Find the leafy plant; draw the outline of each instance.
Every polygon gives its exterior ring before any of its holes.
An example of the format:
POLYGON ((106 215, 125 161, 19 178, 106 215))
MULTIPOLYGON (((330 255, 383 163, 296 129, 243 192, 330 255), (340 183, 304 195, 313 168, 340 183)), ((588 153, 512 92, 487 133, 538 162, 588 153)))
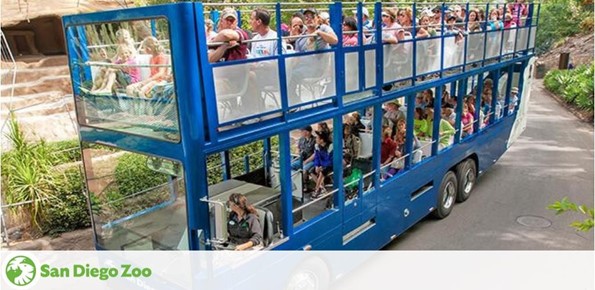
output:
POLYGON ((586 232, 592 229, 594 225, 594 209, 590 208, 585 205, 578 205, 568 200, 565 196, 563 199, 552 204, 547 207, 548 209, 556 211, 557 215, 569 212, 574 212, 579 213, 587 217, 587 218, 581 221, 576 221, 570 224, 570 226, 574 227, 576 230, 586 232))
POLYGON ((544 84, 546 88, 554 93, 559 94, 567 102, 573 104, 582 109, 590 111, 593 111, 594 105, 594 83, 593 76, 595 72, 595 63, 590 65, 583 65, 571 70, 555 70, 548 72, 544 80, 544 84))
POLYGON ((2 154, 2 180, 4 187, 4 201, 8 204, 21 204, 21 207, 11 207, 11 214, 17 215, 17 209, 23 209, 30 218, 30 224, 36 226, 39 230, 45 213, 43 209, 49 204, 57 204, 61 201, 55 197, 55 193, 57 185, 55 176, 52 172, 53 165, 52 162, 53 158, 47 144, 43 141, 33 144, 26 142, 24 135, 20 128, 18 123, 12 115, 9 124, 9 131, 6 136, 11 141, 13 148, 11 154, 2 154))
POLYGON ((139 154, 127 153, 122 156, 118 159, 118 163, 115 169, 115 179, 119 193, 124 196, 136 193, 156 186, 165 183, 168 179, 166 174, 156 172, 147 167, 146 163, 147 161, 147 157, 139 154))

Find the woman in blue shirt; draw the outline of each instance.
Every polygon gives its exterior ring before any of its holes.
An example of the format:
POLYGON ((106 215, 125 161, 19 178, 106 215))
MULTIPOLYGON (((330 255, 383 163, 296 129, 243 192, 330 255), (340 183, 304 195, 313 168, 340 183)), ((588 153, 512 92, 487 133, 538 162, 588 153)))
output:
POLYGON ((329 137, 328 133, 324 132, 317 132, 316 141, 316 148, 314 154, 314 171, 312 177, 316 182, 316 191, 312 195, 313 198, 317 198, 319 196, 325 191, 324 184, 324 179, 329 173, 333 171, 332 148, 332 144, 329 137))

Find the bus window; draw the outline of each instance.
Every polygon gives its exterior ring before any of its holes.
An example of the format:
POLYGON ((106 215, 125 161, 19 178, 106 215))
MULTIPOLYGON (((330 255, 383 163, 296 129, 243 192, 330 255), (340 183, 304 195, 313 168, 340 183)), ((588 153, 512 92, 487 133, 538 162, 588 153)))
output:
MULTIPOLYGON (((279 154, 279 138, 276 136, 243 145, 221 152, 209 155, 207 159, 208 183, 208 195, 211 230, 211 239, 214 243, 216 249, 224 249, 237 246, 229 243, 229 235, 227 228, 229 222, 229 215, 227 203, 231 194, 238 193, 244 195, 249 203, 255 207, 260 225, 263 230, 262 243, 257 248, 266 247, 282 236, 281 192, 279 154)), ((293 186, 295 194, 301 194, 301 177, 296 177, 296 182, 293 186)))
POLYGON ((108 250, 188 250, 186 218, 186 198, 183 167, 179 162, 153 157, 95 144, 83 143, 83 158, 89 197, 91 203, 92 215, 98 246, 108 250))
POLYGON ((319 215, 328 209, 333 207, 333 195, 337 190, 334 184, 333 157, 334 152, 333 147, 333 124, 332 120, 324 120, 317 123, 306 126, 297 130, 290 131, 292 159, 292 180, 298 176, 302 179, 303 184, 302 189, 302 194, 299 198, 301 203, 294 203, 293 209, 294 215, 294 225, 299 225, 319 215), (296 220, 296 215, 301 218, 296 220))
POLYGON ((105 23, 66 28, 73 39, 71 43, 78 55, 73 60, 72 76, 78 120, 80 124, 176 142, 180 140, 177 105, 170 54, 168 21, 162 18, 147 20, 105 23))
POLYGON ((286 63, 287 88, 288 94, 288 103, 290 107, 299 107, 304 103, 310 103, 325 100, 335 95, 335 55, 332 51, 327 53, 323 53, 287 58, 286 63))
POLYGON ((371 115, 366 115, 366 112, 371 113, 372 108, 370 106, 369 110, 356 111, 343 116, 343 148, 342 152, 344 183, 345 202, 358 198, 360 192, 365 193, 374 189, 373 182, 372 149, 372 122, 371 115))

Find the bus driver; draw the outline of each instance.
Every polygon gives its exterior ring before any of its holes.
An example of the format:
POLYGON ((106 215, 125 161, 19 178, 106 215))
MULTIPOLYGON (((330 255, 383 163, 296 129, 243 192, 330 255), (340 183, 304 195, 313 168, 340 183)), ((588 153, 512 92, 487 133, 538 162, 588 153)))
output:
POLYGON ((242 194, 238 193, 234 193, 229 196, 228 207, 232 210, 229 215, 227 228, 229 236, 229 240, 232 244, 236 245, 235 250, 238 251, 249 249, 255 246, 263 244, 263 229, 256 210, 253 206, 248 203, 247 198, 242 194))

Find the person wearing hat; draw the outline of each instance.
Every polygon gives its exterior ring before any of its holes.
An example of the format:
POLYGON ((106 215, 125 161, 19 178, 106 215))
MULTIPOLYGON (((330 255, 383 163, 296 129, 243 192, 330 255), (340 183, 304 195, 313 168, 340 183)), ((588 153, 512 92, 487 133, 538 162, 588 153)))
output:
MULTIPOLYGON (((324 24, 320 24, 320 19, 318 15, 318 11, 314 8, 308 8, 303 11, 304 21, 306 28, 302 35, 302 37, 296 40, 294 49, 298 52, 308 52, 329 49, 330 45, 334 45, 338 43, 338 39, 333 29, 328 25, 324 24)), ((306 78, 321 78, 325 76, 330 59, 324 55, 316 55, 312 57, 303 57, 299 58, 299 62, 295 62, 291 72, 291 78, 289 79, 288 90, 289 105, 293 105, 302 103, 301 96, 297 91, 298 86, 306 78)))
MULTIPOLYGON (((364 30, 372 30, 374 26, 374 24, 373 22, 369 20, 369 12, 367 8, 366 7, 362 7, 362 25, 364 30)), ((358 20, 357 10, 352 10, 353 15, 354 14, 356 21, 358 20)))
POLYGON ((511 92, 511 94, 509 102, 509 108, 508 106, 509 111, 508 114, 512 114, 514 111, 518 103, 518 88, 516 87, 512 87, 511 92))
POLYGON ((396 126, 398 120, 401 119, 406 119, 406 116, 404 112, 400 110, 401 106, 401 104, 397 101, 399 100, 394 100, 387 103, 386 103, 385 107, 386 111, 383 117, 388 123, 389 127, 394 130, 391 132, 395 133, 394 127, 396 126))
POLYGON ((235 9, 229 7, 222 10, 219 22, 219 31, 216 36, 212 40, 213 43, 224 43, 216 47, 213 51, 209 53, 209 62, 213 63, 214 62, 246 59, 248 55, 248 46, 242 41, 249 39, 248 33, 237 26, 237 13, 235 9))
POLYGON ((321 24, 330 25, 330 16, 328 12, 321 12, 319 16, 321 24))
POLYGON ((397 22, 398 9, 394 7, 392 8, 386 9, 382 11, 382 20, 383 26, 382 39, 383 43, 397 44, 399 39, 403 39, 403 33, 402 26, 397 22))

